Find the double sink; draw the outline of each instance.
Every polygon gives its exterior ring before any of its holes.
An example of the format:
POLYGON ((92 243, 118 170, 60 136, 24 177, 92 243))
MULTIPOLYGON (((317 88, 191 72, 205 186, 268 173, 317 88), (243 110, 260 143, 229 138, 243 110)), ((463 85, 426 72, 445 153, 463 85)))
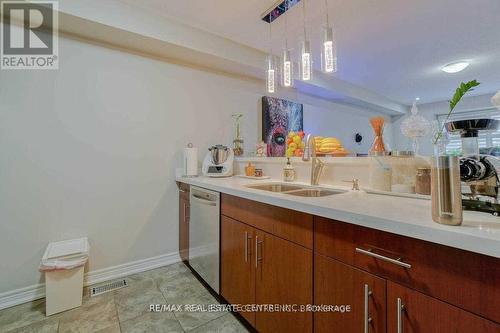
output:
POLYGON ((306 197, 321 197, 344 193, 348 191, 340 190, 335 190, 304 186, 287 184, 279 183, 274 183, 270 184, 264 184, 248 185, 245 187, 261 190, 280 193, 297 196, 306 197))

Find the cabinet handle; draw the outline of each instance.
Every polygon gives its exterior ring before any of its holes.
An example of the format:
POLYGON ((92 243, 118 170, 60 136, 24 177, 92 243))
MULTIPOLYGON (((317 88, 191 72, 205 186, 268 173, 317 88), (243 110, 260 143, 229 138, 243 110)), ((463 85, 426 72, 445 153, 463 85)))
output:
POLYGON ((250 238, 247 231, 245 231, 245 241, 244 239, 245 245, 245 262, 248 262, 248 256, 251 255, 250 250, 249 252, 248 240, 252 238, 250 235, 250 238))
POLYGON ((369 333, 369 327, 372 320, 372 319, 369 315, 369 298, 372 294, 372 293, 369 289, 369 288, 368 284, 365 284, 364 287, 364 333, 369 333))
POLYGON ((206 199, 203 197, 199 196, 195 194, 193 194, 192 197, 192 199, 201 204, 209 205, 212 206, 216 206, 217 204, 217 202, 206 199))
POLYGON ((185 222, 188 223, 189 223, 189 214, 187 210, 188 205, 185 203, 183 203, 184 217, 185 222))
POLYGON ((397 333, 403 333, 403 319, 402 314, 403 316, 403 311, 405 310, 405 306, 401 298, 397 298, 397 333))
POLYGON ((245 262, 249 261, 248 260, 248 232, 245 231, 244 240, 244 254, 245 262))
POLYGON ((392 263, 405 268, 409 269, 412 267, 411 264, 402 261, 401 258, 393 259, 373 252, 372 248, 367 250, 360 248, 356 248, 355 251, 384 261, 392 263))
POLYGON ((258 248, 263 242, 264 241, 259 241, 257 235, 255 238, 255 267, 258 268, 258 264, 262 259, 262 257, 259 257, 259 253, 258 248))

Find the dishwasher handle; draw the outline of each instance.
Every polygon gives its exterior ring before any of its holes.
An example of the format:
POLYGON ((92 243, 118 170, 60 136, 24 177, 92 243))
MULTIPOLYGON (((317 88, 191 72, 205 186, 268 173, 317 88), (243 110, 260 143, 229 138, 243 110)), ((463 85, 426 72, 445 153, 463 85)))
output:
POLYGON ((207 199, 201 196, 199 196, 193 193, 192 195, 192 199, 193 199, 197 202, 201 204, 209 205, 212 206, 216 206, 218 202, 207 199))

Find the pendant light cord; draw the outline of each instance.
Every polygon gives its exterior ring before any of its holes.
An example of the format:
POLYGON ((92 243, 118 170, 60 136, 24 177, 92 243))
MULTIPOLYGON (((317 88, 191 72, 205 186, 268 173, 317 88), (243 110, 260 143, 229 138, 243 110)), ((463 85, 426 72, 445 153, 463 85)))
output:
POLYGON ((285 0, 285 13, 284 11, 285 19, 285 49, 288 50, 288 45, 287 28, 287 12, 289 8, 289 0, 285 0))
POLYGON ((303 7, 302 5, 303 11, 303 23, 304 37, 304 41, 308 40, 307 39, 306 24, 306 0, 302 0, 303 2, 303 7))
POLYGON ((269 16, 269 34, 270 44, 269 49, 269 53, 272 57, 273 46, 272 33, 272 20, 271 22, 272 16, 270 11, 269 16))
POLYGON ((328 5, 328 0, 325 0, 325 4, 326 18, 326 22, 328 28, 329 26, 329 20, 328 5))

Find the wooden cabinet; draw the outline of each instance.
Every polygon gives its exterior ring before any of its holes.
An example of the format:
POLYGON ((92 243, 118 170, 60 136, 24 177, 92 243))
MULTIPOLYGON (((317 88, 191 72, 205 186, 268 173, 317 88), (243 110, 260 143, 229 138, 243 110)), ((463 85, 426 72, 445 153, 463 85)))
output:
POLYGON ((332 305, 339 306, 335 311, 318 311, 314 313, 314 322, 315 332, 337 332, 342 333, 353 332, 370 332, 379 333, 386 332, 386 281, 376 276, 344 264, 336 260, 315 253, 314 260, 314 294, 315 304, 319 306, 332 305))
POLYGON ((376 275, 418 291, 425 294, 462 308, 483 317, 500 322, 500 259, 390 233, 319 217, 314 217, 314 251, 376 275))
POLYGON ((313 302, 312 277, 312 251, 306 248, 275 236, 233 219, 226 216, 221 216, 221 295, 231 304, 251 305, 255 304, 263 306, 274 305, 296 305, 297 312, 292 311, 274 310, 268 308, 264 311, 239 313, 261 333, 270 332, 312 332, 312 312, 300 312, 300 305, 304 306, 313 302))
POLYGON ((178 185, 179 189, 179 254, 182 261, 188 262, 189 258, 189 213, 190 209, 189 196, 189 186, 180 182, 178 185))
POLYGON ((256 246, 256 304, 276 304, 288 306, 295 305, 297 313, 291 308, 278 311, 262 311, 256 313, 256 327, 259 332, 312 332, 312 312, 301 311, 300 308, 313 303, 312 289, 313 285, 312 280, 313 276, 312 267, 313 263, 312 251, 303 247, 265 232, 257 231, 255 240, 256 246))
MULTIPOLYGON (((221 200, 221 294, 230 304, 266 306, 272 305, 291 306, 288 310, 263 311, 259 307, 254 312, 242 311, 241 315, 260 333, 273 332, 313 332, 372 333, 449 333, 500 332, 500 259, 351 224, 345 223, 223 194, 221 200), (300 305, 311 304, 321 307, 317 312, 301 311, 300 305), (327 312, 324 306, 340 306, 327 312)), ((179 251, 183 260, 188 260, 189 234, 189 187, 180 187, 180 215, 179 251)))
POLYGON ((387 282, 387 317, 388 333, 443 333, 447 332, 462 333, 487 333, 500 332, 500 326, 492 322, 456 307, 423 294, 419 292, 402 286, 392 282, 387 282))
POLYGON ((221 195, 221 214, 232 218, 279 237, 311 249, 313 248, 313 216, 309 214, 304 213, 249 200, 225 194, 221 195))
MULTIPOLYGON (((254 228, 222 215, 221 220, 221 295, 231 304, 255 304, 255 280, 254 257, 254 243, 255 233, 254 228)), ((255 325, 255 313, 251 312, 239 312, 250 324, 255 325)))

